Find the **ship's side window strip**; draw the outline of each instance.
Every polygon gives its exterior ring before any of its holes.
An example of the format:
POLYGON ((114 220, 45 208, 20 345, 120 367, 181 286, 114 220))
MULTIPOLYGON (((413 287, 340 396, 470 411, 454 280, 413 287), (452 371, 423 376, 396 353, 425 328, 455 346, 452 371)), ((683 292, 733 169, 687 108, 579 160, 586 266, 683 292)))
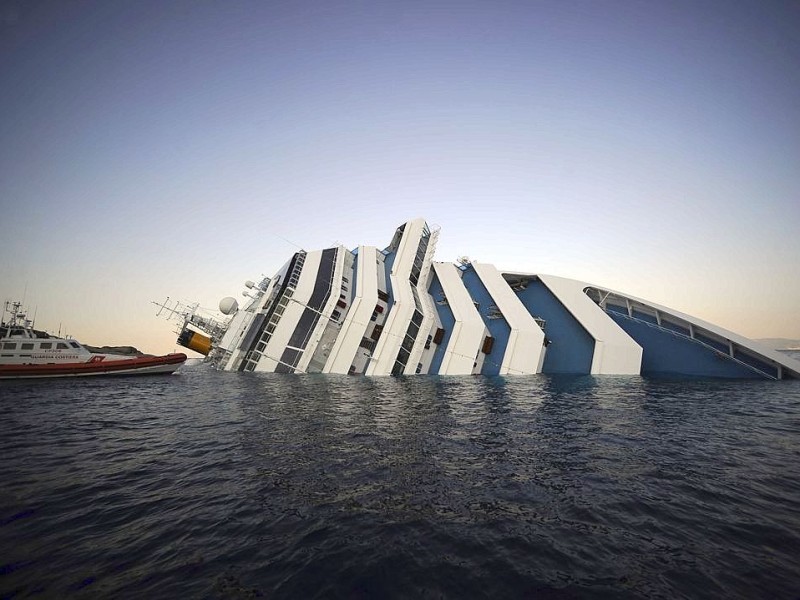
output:
POLYGON ((33 350, 34 346, 34 344, 32 343, 22 343, 21 346, 21 350, 33 350))
POLYGON ((58 343, 57 345, 57 349, 69 349, 68 345, 63 343, 58 343))
POLYGON ((16 343, 10 342, 5 342, 3 345, 3 349, 8 350, 12 350, 16 349, 16 343))
POLYGON ((80 347, 80 345, 78 343, 74 342, 70 342, 70 346, 71 344, 72 348, 79 349, 80 347))
POLYGON ((40 349, 44 350, 51 349, 52 347, 52 343, 48 342, 44 343, 40 343, 40 349))

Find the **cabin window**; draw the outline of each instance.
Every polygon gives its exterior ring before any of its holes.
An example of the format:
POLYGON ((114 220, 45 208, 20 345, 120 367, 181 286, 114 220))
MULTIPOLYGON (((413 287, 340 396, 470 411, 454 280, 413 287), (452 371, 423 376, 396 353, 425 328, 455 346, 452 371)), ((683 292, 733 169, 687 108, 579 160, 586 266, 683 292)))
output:
POLYGON ((34 344, 32 343, 22 343, 21 346, 21 350, 33 350, 34 346, 34 344))
POLYGON ((486 336, 481 351, 485 354, 490 354, 492 350, 494 342, 494 338, 490 336, 486 336))
POLYGON ((76 342, 70 342, 70 346, 72 346, 72 348, 79 349, 80 349, 80 345, 76 342))
POLYGON ((52 343, 48 342, 44 343, 40 343, 40 349, 44 350, 48 350, 52 348, 52 343))
POLYGON ((342 277, 342 281, 346 283, 349 283, 349 279, 346 277, 342 277))
POLYGON ((64 343, 58 343, 57 345, 57 349, 69 349, 69 347, 64 343))
POLYGON ((335 310, 332 313, 332 319, 338 321, 338 320, 341 316, 341 314, 339 311, 335 310))
POLYGON ((383 301, 388 302, 389 297, 387 293, 386 292, 382 290, 378 290, 378 298, 383 301))
POLYGON ((3 349, 6 350, 12 350, 16 349, 16 343, 10 342, 5 342, 3 345, 3 349))

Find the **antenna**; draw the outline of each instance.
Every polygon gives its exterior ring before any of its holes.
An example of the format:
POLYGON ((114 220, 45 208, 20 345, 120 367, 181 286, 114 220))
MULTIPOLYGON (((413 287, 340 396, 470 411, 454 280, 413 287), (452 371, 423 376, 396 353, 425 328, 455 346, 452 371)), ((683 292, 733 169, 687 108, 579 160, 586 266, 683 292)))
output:
POLYGON ((304 248, 282 236, 278 234, 273 234, 275 235, 284 241, 297 248, 301 250, 304 250, 304 248))
POLYGON ((198 304, 186 305, 179 301, 171 301, 168 295, 163 303, 152 301, 150 302, 159 308, 156 316, 162 316, 162 312, 167 320, 170 320, 177 315, 183 318, 186 318, 191 315, 197 310, 199 306, 198 304))

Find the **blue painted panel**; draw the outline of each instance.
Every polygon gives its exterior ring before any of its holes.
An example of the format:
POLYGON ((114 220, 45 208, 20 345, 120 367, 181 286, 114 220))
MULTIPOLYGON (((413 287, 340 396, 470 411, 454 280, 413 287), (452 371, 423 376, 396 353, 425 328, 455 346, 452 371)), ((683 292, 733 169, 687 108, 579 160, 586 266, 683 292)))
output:
POLYGON ((478 311, 491 335, 494 339, 493 348, 490 354, 485 356, 484 362, 480 374, 489 375, 499 375, 503 357, 508 344, 511 329, 505 318, 491 319, 487 318, 490 306, 495 305, 493 300, 473 268, 469 267, 464 272, 462 279, 464 285, 472 299, 479 304, 478 311))
POLYGON ((608 312, 609 316, 618 324, 643 348, 641 374, 660 374, 733 378, 758 378, 758 375, 746 367, 735 362, 727 354, 716 351, 691 338, 674 334, 669 331, 646 324, 615 312, 608 312))
POLYGON ((550 343, 547 348, 543 365, 543 373, 565 373, 590 374, 595 345, 595 340, 580 324, 548 288, 539 280, 529 282, 526 289, 517 294, 530 314, 546 319, 545 334, 550 343))
POLYGON ((632 312, 634 318, 654 324, 658 324, 657 318, 653 315, 638 311, 634 309, 632 312))
POLYGON ((445 351, 449 343, 455 323, 455 317, 449 305, 445 304, 439 304, 439 302, 444 296, 442 287, 435 270, 431 269, 432 276, 429 291, 432 298, 440 320, 444 329, 445 333, 441 342, 434 352, 429 370, 429 374, 435 374, 439 372, 445 351))
POLYGON ((626 316, 628 315, 627 307, 620 306, 611 304, 608 304, 606 308, 607 310, 613 312, 626 316))
POLYGON ((684 335, 689 336, 690 334, 688 329, 680 325, 671 322, 666 320, 662 317, 661 327, 677 332, 684 335))
POLYGON ((769 364, 750 355, 742 352, 737 348, 734 351, 735 358, 764 372, 773 377, 778 377, 778 369, 773 365, 769 364))
POLYGON ((695 339, 701 342, 714 348, 723 353, 728 354, 729 350, 727 343, 723 343, 717 340, 704 336, 703 334, 696 331, 695 334, 695 339))

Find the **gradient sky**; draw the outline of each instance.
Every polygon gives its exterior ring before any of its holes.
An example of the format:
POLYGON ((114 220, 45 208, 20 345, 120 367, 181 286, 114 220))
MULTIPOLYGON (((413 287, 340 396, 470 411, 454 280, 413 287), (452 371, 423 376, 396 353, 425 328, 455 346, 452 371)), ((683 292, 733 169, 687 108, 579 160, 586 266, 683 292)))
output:
POLYGON ((386 246, 398 224, 419 216, 442 228, 436 258, 451 261, 462 255, 506 269, 575 277, 673 307, 750 337, 800 337, 800 3, 788 2, 598 2, 335 2, 38 2, 6 0, 0 5, 0 196, 4 250, 0 264, 0 299, 24 299, 41 328, 65 330, 88 344, 133 344, 148 352, 173 351, 175 327, 157 317, 150 301, 173 297, 214 308, 223 295, 240 296, 243 281, 273 274, 299 246, 312 250, 336 243, 386 246))

